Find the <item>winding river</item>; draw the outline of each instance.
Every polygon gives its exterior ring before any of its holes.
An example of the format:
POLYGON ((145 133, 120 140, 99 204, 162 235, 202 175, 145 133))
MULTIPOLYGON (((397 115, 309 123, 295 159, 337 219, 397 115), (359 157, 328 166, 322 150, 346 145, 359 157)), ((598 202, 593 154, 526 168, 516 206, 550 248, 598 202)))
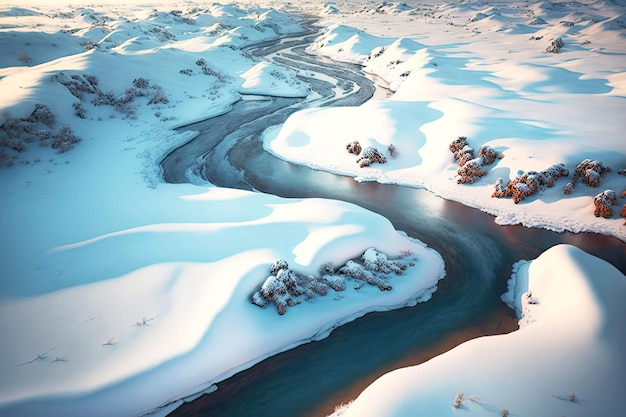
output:
POLYGON ((532 259, 553 245, 567 242, 608 261, 626 274, 625 244, 617 239, 595 234, 554 233, 543 229, 530 229, 519 226, 497 226, 490 215, 435 196, 426 190, 371 182, 359 183, 349 178, 290 164, 264 152, 259 134, 268 126, 281 123, 294 111, 309 105, 357 105, 374 95, 374 86, 353 66, 318 61, 304 54, 303 46, 311 39, 305 36, 298 39, 258 45, 249 52, 261 55, 273 54, 275 60, 299 69, 302 78, 311 84, 317 95, 315 101, 256 97, 239 101, 228 113, 184 128, 201 132, 194 140, 169 154, 162 163, 165 180, 173 183, 207 180, 219 186, 250 189, 285 197, 319 197, 346 200, 388 217, 396 228, 418 238, 442 254, 446 265, 447 275, 430 301, 416 306, 383 313, 371 313, 335 330, 324 340, 307 344, 270 358, 218 384, 218 390, 183 405, 173 412, 171 416, 290 416, 324 416, 332 412, 335 405, 349 401, 380 375, 399 367, 421 363, 475 337, 507 333, 517 329, 514 313, 501 302, 499 297, 505 290, 513 263, 521 259, 532 259), (333 85, 312 73, 321 73, 340 81, 347 94, 336 95, 333 85))

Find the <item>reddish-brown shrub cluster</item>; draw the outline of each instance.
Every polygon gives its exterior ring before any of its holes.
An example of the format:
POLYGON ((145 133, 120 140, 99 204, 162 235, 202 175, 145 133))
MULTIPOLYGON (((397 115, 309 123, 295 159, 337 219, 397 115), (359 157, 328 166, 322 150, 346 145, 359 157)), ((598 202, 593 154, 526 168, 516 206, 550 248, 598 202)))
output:
POLYGON ((564 187, 564 194, 569 195, 573 192, 574 186, 571 182, 568 182, 564 187))
POLYGON ((359 142, 358 141, 354 141, 346 145, 347 152, 353 154, 358 155, 361 153, 362 149, 362 148, 359 142))
POLYGON ((575 186, 579 178, 581 178, 583 183, 591 187, 598 187, 600 183, 601 178, 605 176, 607 172, 611 172, 611 168, 596 160, 586 159, 577 165, 574 171, 572 183, 575 186))
POLYGON ((487 145, 485 145, 480 148, 478 156, 483 158, 482 165, 489 165, 493 163, 497 159, 501 157, 494 149, 487 145))
POLYGON ((616 193, 612 190, 605 190, 604 192, 597 194, 594 198, 594 202, 595 208, 594 215, 597 217, 601 216, 605 218, 610 218, 613 214, 613 210, 612 206, 617 204, 617 198, 616 193))
POLYGON ((459 137, 449 144, 449 148, 454 156, 454 161, 460 161, 459 164, 461 166, 465 164, 468 160, 474 159, 474 149, 469 146, 467 142, 467 138, 463 136, 459 136, 459 137))
POLYGON ((482 164, 482 158, 476 158, 466 162, 466 163, 458 169, 457 174, 457 183, 462 184, 466 184, 475 182, 479 178, 485 176, 488 171, 481 168, 482 164))
POLYGON ((500 198, 505 197, 512 197, 515 204, 523 200, 528 196, 533 194, 540 190, 543 186, 553 187, 555 180, 561 177, 569 175, 569 171, 565 168, 563 164, 556 164, 540 172, 534 171, 527 172, 520 175, 506 185, 508 186, 503 186, 503 181, 500 177, 496 182, 495 187, 492 197, 500 198))
POLYGON ((373 146, 367 146, 362 152, 360 157, 356 161, 360 167, 365 167, 370 165, 375 162, 383 164, 387 162, 386 158, 378 149, 373 146))
POLYGON ((479 178, 487 174, 487 170, 480 168, 483 166, 492 164, 497 159, 502 157, 494 149, 487 145, 482 146, 479 151, 478 157, 474 157, 474 150, 467 142, 467 138, 462 135, 449 144, 449 150, 453 153, 455 161, 459 161, 459 168, 457 172, 457 183, 464 184, 473 183, 479 178))

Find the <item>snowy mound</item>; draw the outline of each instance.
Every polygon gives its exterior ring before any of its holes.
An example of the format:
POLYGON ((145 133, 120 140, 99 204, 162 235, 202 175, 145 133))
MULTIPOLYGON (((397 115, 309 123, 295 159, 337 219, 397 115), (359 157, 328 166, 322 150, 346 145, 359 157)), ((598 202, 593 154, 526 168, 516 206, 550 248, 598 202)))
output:
POLYGON ((626 383, 624 351, 626 339, 626 331, 621 321, 626 314, 622 300, 626 295, 626 277, 611 265, 572 246, 562 245, 551 248, 534 261, 517 264, 509 298, 521 313, 520 330, 507 335, 475 339, 421 365, 391 372, 376 380, 347 408, 337 412, 336 416, 402 416, 418 414, 454 416, 463 411, 479 416, 498 415, 558 415, 575 416, 619 414, 623 408, 623 401, 619 391, 626 383))

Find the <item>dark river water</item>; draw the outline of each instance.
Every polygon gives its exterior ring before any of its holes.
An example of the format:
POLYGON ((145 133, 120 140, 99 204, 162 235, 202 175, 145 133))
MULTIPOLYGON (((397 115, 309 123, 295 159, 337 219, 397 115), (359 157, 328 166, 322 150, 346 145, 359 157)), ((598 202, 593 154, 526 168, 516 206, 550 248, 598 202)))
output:
MULTIPOLYGON (((290 164, 263 151, 258 127, 246 125, 218 139, 212 134, 212 123, 229 124, 228 118, 189 127, 202 132, 195 142, 208 141, 208 145, 193 144, 193 156, 180 148, 163 162, 165 178, 175 183, 186 180, 180 169, 180 160, 195 161, 200 152, 202 163, 195 162, 195 174, 220 186, 251 189, 284 197, 321 197, 351 202, 386 216, 395 227, 424 242, 443 256, 447 273, 430 301, 416 306, 383 313, 372 313, 334 330, 325 340, 309 343, 272 357, 218 384, 218 390, 179 407, 170 416, 193 416, 216 417, 224 416, 319 417, 331 413, 336 405, 354 398, 369 384, 383 374, 397 368, 421 363, 475 337, 506 333, 518 329, 514 313, 499 298, 505 291, 513 263, 522 259, 533 259, 552 246, 562 243, 572 244, 611 263, 626 274, 626 244, 616 239, 596 234, 555 233, 542 229, 530 229, 519 226, 498 226, 490 215, 435 196, 426 190, 371 182, 359 183, 349 178, 290 164)), ((276 113, 264 125, 281 122, 276 113)), ((260 103, 241 103, 244 113, 247 107, 254 108, 260 103)), ((292 109, 283 111, 285 118, 292 109)))

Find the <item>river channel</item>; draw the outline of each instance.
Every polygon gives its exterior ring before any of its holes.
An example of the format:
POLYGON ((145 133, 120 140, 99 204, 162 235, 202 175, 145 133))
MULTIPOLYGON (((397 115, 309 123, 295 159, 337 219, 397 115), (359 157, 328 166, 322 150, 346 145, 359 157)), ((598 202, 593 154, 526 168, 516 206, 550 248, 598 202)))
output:
POLYGON ((354 398, 369 384, 383 374, 397 368, 421 363, 475 337, 507 333, 517 329, 514 313, 501 302, 500 296, 505 290, 513 263, 521 259, 533 259, 552 246, 561 243, 569 243, 608 261, 626 274, 626 248, 623 242, 610 237, 594 234, 557 233, 542 229, 530 229, 519 226, 498 226, 491 215, 435 196, 426 190, 371 182, 360 183, 349 178, 290 164, 263 151, 260 133, 267 127, 281 122, 294 111, 309 105, 353 105, 368 99, 375 92, 358 70, 315 62, 294 42, 289 44, 288 51, 274 46, 271 52, 282 51, 280 58, 294 63, 297 55, 304 57, 300 66, 303 79, 310 81, 318 96, 316 104, 304 100, 265 98, 239 101, 227 114, 185 128, 201 132, 194 141, 174 151, 163 160, 164 177, 168 182, 209 181, 219 186, 249 189, 285 197, 323 197, 351 202, 386 216, 397 229, 419 239, 439 252, 444 258, 447 274, 429 302, 385 313, 371 313, 335 330, 325 340, 310 343, 272 357, 218 384, 218 390, 179 407, 170 416, 226 416, 319 417, 331 413, 336 405, 354 398), (314 70, 336 79, 344 78, 344 88, 359 91, 360 97, 347 93, 345 101, 333 96, 331 84, 309 74, 314 70))

